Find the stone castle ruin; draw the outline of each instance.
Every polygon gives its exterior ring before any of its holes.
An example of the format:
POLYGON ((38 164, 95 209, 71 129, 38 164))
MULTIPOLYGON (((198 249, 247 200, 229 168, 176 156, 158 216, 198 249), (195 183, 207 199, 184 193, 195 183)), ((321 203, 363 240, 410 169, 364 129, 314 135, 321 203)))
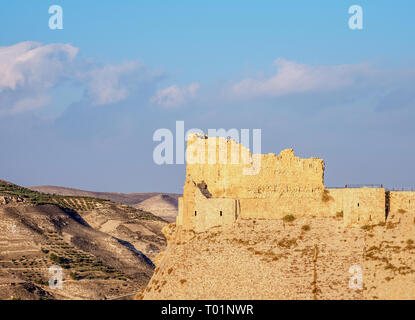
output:
POLYGON ((293 149, 285 149, 278 155, 272 154, 252 156, 248 149, 232 140, 220 137, 210 137, 198 134, 188 135, 186 152, 187 160, 186 177, 183 194, 179 201, 179 211, 176 221, 178 226, 198 232, 202 232, 214 226, 231 226, 239 219, 279 219, 289 215, 297 217, 304 216, 327 217, 334 216, 343 217, 345 227, 372 225, 385 223, 389 213, 410 211, 415 204, 415 192, 399 191, 388 191, 383 188, 374 188, 370 187, 326 189, 324 185, 324 160, 317 158, 303 159, 295 156, 293 149), (252 173, 252 166, 256 166, 252 173))

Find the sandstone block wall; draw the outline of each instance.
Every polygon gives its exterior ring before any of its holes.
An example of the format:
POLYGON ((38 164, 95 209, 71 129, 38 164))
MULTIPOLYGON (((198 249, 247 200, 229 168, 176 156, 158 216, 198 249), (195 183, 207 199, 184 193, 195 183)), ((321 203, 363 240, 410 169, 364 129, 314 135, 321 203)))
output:
POLYGON ((325 213, 324 216, 331 216, 343 213, 344 216, 344 203, 343 199, 344 193, 345 188, 337 188, 335 189, 326 189, 326 199, 325 203, 326 205, 323 209, 325 213))
POLYGON ((414 211, 415 209, 415 192, 411 191, 391 191, 390 194, 390 213, 403 213, 403 211, 408 212, 414 211))
POLYGON ((233 141, 222 138, 210 138, 198 135, 190 135, 188 139, 187 156, 188 162, 186 170, 186 180, 197 184, 205 183, 211 196, 215 198, 261 198, 278 197, 278 192, 310 192, 324 189, 324 160, 316 158, 304 159, 296 157, 292 149, 283 150, 278 156, 274 154, 260 155, 259 167, 256 174, 249 174, 249 169, 256 165, 254 159, 248 149, 233 141), (249 163, 245 164, 243 159, 252 159, 249 163), (226 163, 220 160, 225 157, 226 163), (224 152, 226 156, 220 157, 224 152))
POLYGON ((277 219, 282 218, 287 215, 302 216, 334 216, 336 212, 332 210, 334 199, 326 202, 323 199, 323 190, 317 190, 313 192, 280 192, 277 197, 272 197, 264 199, 260 198, 240 199, 240 203, 241 207, 240 212, 240 218, 253 219, 257 218, 266 219, 277 219))
POLYGON ((386 213, 385 200, 385 188, 346 188, 343 192, 344 222, 345 226, 358 226, 378 224, 384 222, 385 222, 386 213))
POLYGON ((176 219, 176 224, 179 225, 183 225, 183 197, 179 197, 178 200, 178 213, 176 219))
MULTIPOLYGON (((203 231, 213 226, 230 225, 237 219, 277 219, 288 215, 321 217, 343 214, 345 226, 362 226, 368 224, 377 224, 385 221, 386 207, 385 188, 376 188, 324 189, 324 160, 316 158, 303 159, 296 157, 292 149, 283 150, 280 154, 252 155, 247 148, 229 139, 193 134, 188 137, 186 178, 182 197, 179 201, 179 212, 176 222, 185 229, 203 231)), ((392 196, 392 203, 396 208, 412 198, 415 205, 415 193, 412 195, 392 196)))
POLYGON ((204 136, 195 134, 188 137, 186 178, 182 201, 179 205, 179 212, 177 223, 189 229, 202 230, 211 225, 224 225, 225 221, 216 213, 239 210, 240 218, 275 218, 282 217, 287 214, 302 214, 317 215, 328 211, 321 199, 324 191, 324 160, 316 158, 303 159, 296 157, 292 149, 283 150, 278 156, 274 154, 262 155, 252 155, 248 149, 232 140, 221 138, 204 136), (194 211, 199 211, 201 215, 194 216, 194 211), (202 214, 208 216, 203 219, 202 214))
POLYGON ((176 225, 183 225, 187 226, 187 229, 192 229, 198 232, 204 231, 212 227, 219 226, 229 226, 233 225, 238 217, 240 209, 240 205, 239 200, 227 198, 208 198, 203 195, 200 190, 196 189, 195 192, 193 201, 185 207, 187 211, 183 220, 183 206, 184 202, 183 198, 179 198, 179 206, 178 215, 176 221, 176 225), (184 219, 185 223, 182 223, 184 219))
POLYGON ((237 216, 238 200, 224 198, 224 199, 218 198, 220 199, 205 199, 196 203, 194 217, 194 225, 197 232, 206 230, 212 227, 219 226, 231 226, 236 222, 237 216))

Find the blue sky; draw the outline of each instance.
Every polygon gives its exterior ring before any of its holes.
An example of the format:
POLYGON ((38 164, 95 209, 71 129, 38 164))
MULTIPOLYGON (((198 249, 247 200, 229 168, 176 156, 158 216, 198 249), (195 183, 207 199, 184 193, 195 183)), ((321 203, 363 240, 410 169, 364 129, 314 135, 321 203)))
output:
POLYGON ((151 154, 157 144, 151 140, 157 128, 175 128, 175 120, 185 120, 185 128, 262 128, 262 151, 278 153, 282 148, 293 147, 298 155, 323 157, 326 162, 326 186, 342 186, 347 183, 380 183, 396 187, 415 187, 414 159, 415 79, 414 21, 415 5, 412 1, 320 1, 121 1, 16 1, 2 2, 0 10, 0 141, 2 152, 0 159, 0 177, 23 185, 51 184, 102 191, 139 192, 153 191, 181 192, 184 179, 184 165, 156 166, 151 154), (48 9, 53 3, 63 7, 63 30, 50 30, 48 9), (363 30, 350 30, 348 8, 355 3, 363 8, 363 30))

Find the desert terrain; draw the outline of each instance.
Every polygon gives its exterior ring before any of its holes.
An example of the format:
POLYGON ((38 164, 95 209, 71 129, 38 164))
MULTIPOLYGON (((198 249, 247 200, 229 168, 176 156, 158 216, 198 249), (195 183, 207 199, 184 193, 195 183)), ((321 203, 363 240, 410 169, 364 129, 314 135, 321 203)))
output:
POLYGON ((0 180, 0 299, 129 299, 146 286, 154 271, 154 265, 152 261, 157 254, 165 248, 165 239, 160 230, 168 223, 151 213, 125 205, 102 199, 83 196, 64 196, 41 193, 0 180), (55 265, 62 267, 62 289, 50 289, 49 280, 53 275, 48 268, 55 265))
POLYGON ((146 289, 136 297, 140 299, 308 299, 312 300, 331 299, 415 299, 415 245, 415 213, 398 213, 390 216, 387 223, 370 227, 352 228, 345 228, 341 217, 292 217, 276 220, 241 220, 231 227, 216 227, 204 232, 184 231, 172 224, 163 228, 169 243, 167 249, 156 261, 155 273, 146 289), (361 289, 349 286, 353 274, 349 271, 352 266, 359 266, 363 272, 361 289))

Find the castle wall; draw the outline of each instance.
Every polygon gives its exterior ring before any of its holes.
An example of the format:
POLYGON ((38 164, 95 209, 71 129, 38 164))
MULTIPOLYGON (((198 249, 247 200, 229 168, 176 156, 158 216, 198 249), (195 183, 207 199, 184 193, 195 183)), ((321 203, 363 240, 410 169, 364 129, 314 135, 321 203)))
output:
POLYGON ((193 219, 194 211, 209 212, 220 211, 219 207, 226 207, 226 210, 231 210, 233 203, 228 204, 224 199, 237 199, 241 218, 273 218, 282 217, 288 214, 304 214, 317 215, 321 214, 321 207, 328 207, 321 201, 324 190, 324 160, 316 158, 304 159, 296 157, 292 149, 283 150, 278 156, 274 154, 252 156, 247 148, 231 140, 216 137, 210 138, 199 135, 189 135, 186 154, 187 158, 186 177, 183 195, 182 207, 179 211, 178 223, 189 229, 200 230, 205 226, 222 223, 215 218, 211 221, 203 217, 193 219), (198 196, 200 191, 204 197, 198 196))
POLYGON ((238 208, 240 208, 238 201, 239 200, 227 198, 208 198, 201 192, 199 188, 189 186, 187 189, 188 194, 179 199, 178 215, 176 219, 176 224, 182 226, 186 229, 191 229, 198 232, 202 232, 214 226, 226 226, 233 225, 239 214, 238 208), (191 193, 188 189, 192 189, 191 193))
POLYGON ((410 212, 414 211, 415 209, 415 192, 411 191, 391 191, 390 194, 390 213, 399 213, 399 212, 403 213, 403 211, 410 212))
POLYGON ((306 215, 311 216, 334 216, 336 213, 334 206, 335 201, 334 198, 326 201, 323 200, 323 195, 324 191, 318 190, 314 192, 300 192, 296 191, 279 193, 277 197, 273 197, 264 199, 262 198, 240 199, 240 217, 247 219, 261 218, 262 219, 277 219, 282 218, 287 215, 302 216, 306 215))
POLYGON ((203 199, 197 202, 195 206, 195 210, 193 215, 193 219, 194 230, 198 232, 204 231, 212 227, 217 226, 232 226, 235 222, 237 218, 237 209, 238 207, 237 200, 233 199, 225 198, 215 198, 211 199, 203 199))
POLYGON ((179 225, 183 225, 183 197, 179 197, 178 200, 178 213, 176 219, 176 224, 179 225))
POLYGON ((371 225, 385 222, 385 189, 381 188, 347 188, 343 190, 343 200, 344 222, 345 226, 358 226, 371 225))
POLYGON ((338 214, 343 214, 344 216, 344 203, 343 198, 345 190, 345 189, 341 188, 338 188, 334 189, 326 189, 325 207, 321 208, 323 212, 325 212, 324 216, 334 216, 338 214))
POLYGON ((318 158, 302 159, 295 156, 292 149, 283 150, 277 157, 275 154, 259 155, 258 167, 248 149, 233 141, 222 138, 208 138, 203 136, 193 135, 188 137, 186 179, 196 184, 205 183, 212 198, 237 198, 241 199, 262 198, 279 198, 278 193, 292 191, 311 192, 324 189, 324 161, 318 158), (253 163, 245 164, 244 159, 251 158, 253 163), (254 174, 248 174, 253 166, 258 170, 253 169, 254 174), (224 153, 223 157, 219 156, 224 153))
MULTIPOLYGON (((345 226, 362 226, 368 224, 376 224, 385 221, 385 188, 324 189, 324 160, 316 158, 303 159, 296 157, 292 149, 283 150, 278 156, 274 154, 252 156, 246 148, 229 139, 203 136, 204 135, 190 135, 188 139, 186 177, 183 196, 179 201, 179 213, 176 222, 186 229, 202 231, 217 225, 231 225, 237 218, 246 219, 278 219, 288 215, 299 216, 313 216, 317 217, 343 215, 345 226), (243 161, 248 158, 251 162, 243 161)), ((395 196, 396 204, 408 200, 402 196, 395 196)))

